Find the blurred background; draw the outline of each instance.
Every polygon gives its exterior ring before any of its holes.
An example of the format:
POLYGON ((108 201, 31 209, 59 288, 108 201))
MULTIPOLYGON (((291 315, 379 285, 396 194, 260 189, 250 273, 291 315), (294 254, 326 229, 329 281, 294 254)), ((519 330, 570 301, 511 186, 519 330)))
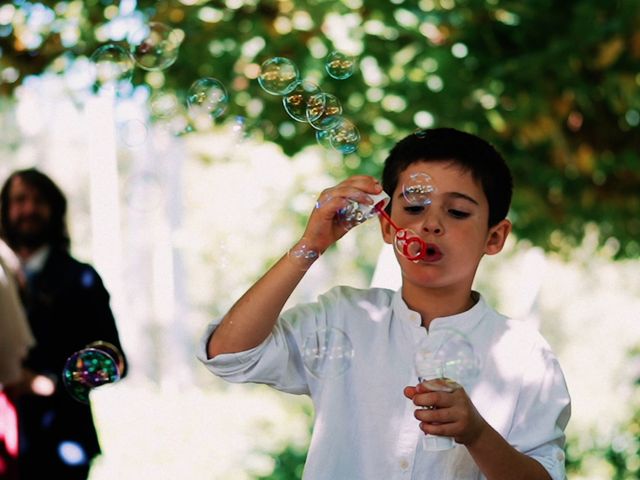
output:
MULTIPOLYGON (((15 169, 36 166, 49 174, 68 194, 72 253, 95 266, 106 283, 131 369, 126 379, 91 392, 104 454, 95 462, 91 479, 300 479, 313 411, 308 400, 258 386, 226 384, 207 373, 195 359, 196 344, 207 323, 224 312, 300 236, 319 191, 356 172, 378 176, 389 149, 396 141, 419 128, 450 126, 473 132, 495 144, 511 165, 517 185, 510 217, 515 229, 505 252, 483 262, 476 285, 502 312, 536 324, 561 359, 573 399, 573 416, 567 431, 569 479, 640 479, 640 327, 640 6, 636 0, 591 1, 427 0, 304 0, 20 1, 0 4, 0 179, 15 169)), ((399 278, 373 219, 354 229, 315 264, 290 301, 311 300, 334 284, 398 286, 399 278)))

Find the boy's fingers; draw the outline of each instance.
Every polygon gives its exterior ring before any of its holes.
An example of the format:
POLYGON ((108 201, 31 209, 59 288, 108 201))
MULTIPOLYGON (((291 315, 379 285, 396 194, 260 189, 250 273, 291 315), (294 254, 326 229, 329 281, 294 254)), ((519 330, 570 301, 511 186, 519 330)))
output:
POLYGON ((410 386, 408 386, 404 388, 404 394, 407 398, 412 399, 413 399, 417 392, 416 391, 416 387, 410 386))

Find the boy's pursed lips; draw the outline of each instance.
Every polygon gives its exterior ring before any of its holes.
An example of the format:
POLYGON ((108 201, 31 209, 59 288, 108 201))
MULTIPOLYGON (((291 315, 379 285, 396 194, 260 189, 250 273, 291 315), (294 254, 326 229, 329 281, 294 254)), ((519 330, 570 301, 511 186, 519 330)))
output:
POLYGON ((436 262, 443 258, 443 254, 437 244, 431 243, 426 243, 425 256, 423 261, 428 262, 436 262))

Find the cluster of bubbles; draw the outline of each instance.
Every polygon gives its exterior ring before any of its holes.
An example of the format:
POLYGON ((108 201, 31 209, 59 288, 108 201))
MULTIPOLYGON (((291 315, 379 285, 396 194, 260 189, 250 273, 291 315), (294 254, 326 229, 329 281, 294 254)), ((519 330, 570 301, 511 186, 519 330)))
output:
MULTIPOLYGON (((125 90, 132 78, 136 66, 147 71, 162 71, 173 65, 177 59, 184 34, 180 29, 175 29, 158 22, 149 22, 128 36, 126 45, 115 43, 108 43, 97 48, 90 57, 91 71, 91 82, 96 92, 108 92, 119 94, 125 90)), ((206 77, 195 80, 190 87, 187 94, 187 109, 189 120, 193 126, 186 125, 180 130, 185 131, 207 128, 226 111, 229 103, 229 95, 224 85, 217 78, 206 77)), ((144 121, 132 120, 121 126, 119 132, 122 142, 129 147, 135 147, 145 142, 148 128, 144 121)), ((157 118, 170 119, 178 112, 179 106, 175 96, 159 93, 151 97, 150 106, 151 113, 157 118)))
POLYGON ((321 379, 335 378, 345 373, 350 367, 355 354, 352 343, 347 334, 341 329, 334 327, 328 327, 326 328, 319 328, 304 338, 302 349, 302 358, 305 367, 310 374, 315 377, 321 379))
POLYGON ((184 35, 181 30, 175 29, 158 22, 150 22, 129 35, 127 44, 108 43, 96 49, 90 59, 93 66, 92 77, 94 89, 98 91, 111 91, 118 93, 123 83, 128 83, 131 79, 136 66, 148 71, 160 71, 168 68, 176 61, 184 35))
POLYGON ((90 393, 93 389, 106 384, 110 384, 119 380, 124 372, 124 357, 117 347, 110 343, 102 341, 97 341, 91 343, 81 350, 74 353, 66 360, 62 373, 63 382, 69 394, 76 400, 82 403, 88 403, 90 393))
MULTIPOLYGON (((296 121, 310 124, 315 129, 317 142, 324 146, 332 148, 344 154, 353 153, 357 148, 360 141, 360 132, 354 123, 343 115, 343 108, 339 99, 334 95, 323 92, 319 86, 312 81, 301 78, 299 69, 290 59, 283 57, 273 57, 262 63, 258 80, 259 84, 264 91, 272 95, 282 96, 283 107, 289 116, 296 121)), ((332 78, 345 79, 351 76, 355 69, 355 59, 340 52, 333 52, 328 57, 324 68, 332 78)))
MULTIPOLYGON (((360 134, 355 124, 343 115, 342 105, 336 96, 323 92, 315 83, 300 78, 300 71, 292 61, 283 57, 273 57, 263 62, 258 80, 260 87, 269 94, 283 96, 283 106, 290 117, 299 122, 309 123, 316 130, 316 139, 322 145, 347 154, 355 151, 360 141, 360 134)), ((164 71, 176 62, 185 32, 158 22, 150 22, 128 35, 126 43, 108 43, 96 49, 91 56, 91 83, 96 92, 108 91, 117 94, 127 90, 136 67, 149 71, 164 71)), ((194 80, 187 93, 187 118, 180 127, 172 128, 177 133, 206 129, 227 111, 229 100, 229 93, 221 81, 211 76, 194 80)), ((325 69, 330 77, 340 80, 348 78, 355 72, 356 62, 353 57, 335 50, 326 57, 325 69)), ((170 120, 179 110, 175 96, 159 93, 150 100, 150 110, 154 117, 170 120)), ((145 141, 148 129, 145 123, 120 127, 123 144, 129 147, 136 147, 145 141)), ((232 128, 245 130, 244 122, 236 122, 232 128)))

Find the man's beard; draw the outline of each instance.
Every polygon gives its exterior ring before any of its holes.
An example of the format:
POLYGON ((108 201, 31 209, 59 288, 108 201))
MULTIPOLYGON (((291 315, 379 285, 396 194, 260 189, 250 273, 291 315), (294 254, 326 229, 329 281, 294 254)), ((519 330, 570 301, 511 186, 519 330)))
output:
POLYGON ((51 236, 51 226, 49 222, 42 218, 38 217, 31 217, 31 222, 37 221, 36 227, 26 228, 23 224, 27 219, 21 219, 12 223, 7 234, 10 246, 15 249, 20 248, 26 248, 30 250, 34 250, 50 242, 51 236))

